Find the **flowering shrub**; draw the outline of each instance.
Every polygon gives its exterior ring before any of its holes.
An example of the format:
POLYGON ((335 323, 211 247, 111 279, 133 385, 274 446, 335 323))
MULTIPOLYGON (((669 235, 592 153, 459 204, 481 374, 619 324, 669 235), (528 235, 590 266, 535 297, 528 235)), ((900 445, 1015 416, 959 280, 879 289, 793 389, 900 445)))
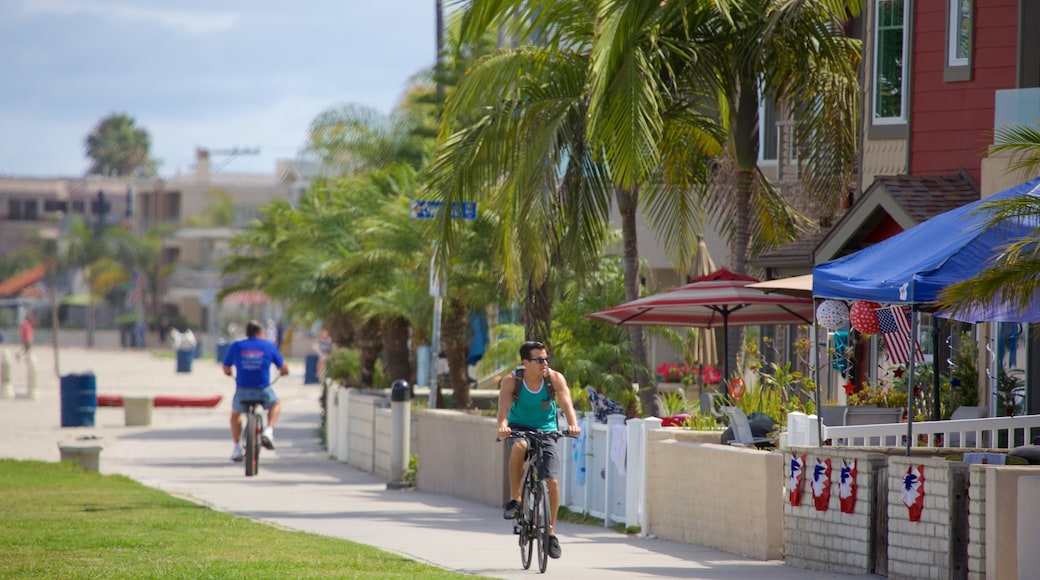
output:
POLYGON ((704 366, 702 371, 697 367, 689 365, 678 365, 674 363, 662 363, 656 370, 659 380, 663 382, 680 382, 687 385, 691 385, 697 383, 699 379, 706 384, 713 384, 718 383, 721 379, 721 374, 718 370, 711 366, 704 366))
POLYGON ((703 370, 703 382, 706 384, 714 384, 718 383, 722 380, 722 376, 720 371, 714 367, 710 366, 705 366, 703 370))

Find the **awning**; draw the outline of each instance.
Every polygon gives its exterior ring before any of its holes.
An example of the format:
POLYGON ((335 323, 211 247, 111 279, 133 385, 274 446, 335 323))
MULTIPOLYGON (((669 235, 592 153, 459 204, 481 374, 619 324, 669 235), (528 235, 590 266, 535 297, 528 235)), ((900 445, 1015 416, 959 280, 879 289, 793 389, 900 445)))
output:
POLYGON ((753 283, 746 286, 749 288, 754 288, 768 294, 773 293, 791 296, 808 298, 812 296, 812 289, 813 277, 811 273, 804 275, 753 283))
POLYGON ((44 277, 47 271, 47 263, 41 263, 27 270, 23 271, 8 279, 0 283, 0 297, 10 297, 18 295, 35 284, 39 283, 44 277))

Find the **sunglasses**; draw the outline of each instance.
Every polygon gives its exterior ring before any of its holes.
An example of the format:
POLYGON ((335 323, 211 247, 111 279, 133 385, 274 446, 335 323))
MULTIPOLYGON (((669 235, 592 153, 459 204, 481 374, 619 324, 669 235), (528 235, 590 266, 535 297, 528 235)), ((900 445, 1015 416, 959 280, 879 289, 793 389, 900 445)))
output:
POLYGON ((550 357, 536 357, 538 358, 527 359, 529 360, 540 364, 547 363, 550 361, 550 357))

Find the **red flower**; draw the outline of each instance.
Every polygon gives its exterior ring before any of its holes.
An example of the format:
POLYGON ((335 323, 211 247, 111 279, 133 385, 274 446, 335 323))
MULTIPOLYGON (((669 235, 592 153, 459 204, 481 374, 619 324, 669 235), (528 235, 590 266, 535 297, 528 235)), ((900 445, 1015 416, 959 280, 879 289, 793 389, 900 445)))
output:
POLYGON ((705 366, 703 370, 703 379, 704 383, 708 384, 712 384, 719 383, 722 379, 721 373, 715 368, 711 366, 705 366))
POLYGON ((656 370, 657 374, 663 382, 684 382, 691 381, 700 373, 697 368, 686 365, 679 366, 673 363, 662 363, 656 370))

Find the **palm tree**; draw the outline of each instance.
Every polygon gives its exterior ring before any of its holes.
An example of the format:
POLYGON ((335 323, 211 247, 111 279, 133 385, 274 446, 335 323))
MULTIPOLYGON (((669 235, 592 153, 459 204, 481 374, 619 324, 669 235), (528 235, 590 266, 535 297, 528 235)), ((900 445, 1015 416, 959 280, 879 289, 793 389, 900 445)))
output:
MULTIPOLYGON (((525 320, 528 337, 551 341, 550 273, 554 263, 595 264, 606 231, 612 199, 617 201, 623 235, 626 298, 636 299, 639 291, 639 263, 635 224, 642 186, 654 180, 660 191, 680 192, 673 199, 661 195, 656 217, 684 237, 691 212, 672 210, 690 202, 684 186, 705 172, 663 171, 659 143, 668 140, 676 146, 669 150, 672 168, 689 165, 718 151, 708 117, 669 107, 669 96, 659 84, 638 85, 644 75, 656 75, 656 65, 665 66, 661 58, 623 59, 623 74, 607 75, 595 52, 604 24, 600 19, 609 4, 574 1, 514 2, 495 3, 467 2, 461 13, 462 41, 477 39, 497 25, 517 38, 532 38, 536 44, 503 49, 476 62, 450 99, 442 131, 443 146, 431 169, 432 189, 453 202, 477 192, 500 214, 504 228, 496 237, 496 259, 514 296, 526 287, 525 320), (605 112, 594 109, 599 91, 624 103, 605 112), (604 128, 616 125, 639 126, 637 141, 604 128), (588 126, 599 121, 602 131, 588 126), (634 92, 642 98, 629 100, 634 92)), ((657 20, 649 19, 634 44, 637 50, 653 55, 657 20)), ((646 358, 642 327, 629 328, 632 351, 645 368, 646 358)), ((652 388, 645 393, 646 408, 652 412, 657 401, 652 388)), ((447 227, 441 235, 450 249, 451 233, 447 227)), ((692 244, 674 253, 681 258, 692 244)), ((589 269, 577 268, 575 275, 583 275, 589 269)), ((637 378, 642 385, 649 377, 637 378)))
MULTIPOLYGON (((716 187, 699 201, 706 206, 714 225, 730 239, 730 268, 745 274, 749 258, 761 250, 792 238, 802 220, 758 168, 760 107, 765 101, 795 111, 797 146, 807 193, 830 209, 848 189, 854 169, 857 139, 859 43, 841 33, 849 16, 859 14, 859 0, 828 0, 820 2, 789 2, 785 0, 752 0, 740 3, 679 1, 659 4, 625 0, 604 1, 604 23, 595 54, 597 75, 592 95, 593 129, 601 140, 617 142, 610 165, 620 181, 631 185, 656 162, 673 176, 677 165, 665 161, 684 141, 661 138, 662 116, 675 108, 712 115, 725 135, 726 153, 713 171, 716 187), (656 99, 667 106, 653 106, 656 99)), ((674 213, 667 204, 684 201, 670 191, 651 202, 658 216, 674 213)), ((731 335, 731 354, 739 351, 739 332, 731 335)), ((668 237, 677 232, 666 225, 655 224, 668 237)))
POLYGON ((156 171, 156 161, 150 158, 150 134, 144 129, 138 128, 134 119, 124 113, 110 115, 102 119, 85 139, 86 154, 92 161, 88 174, 119 176, 153 176, 156 171))
MULTIPOLYGON (((956 311, 977 308, 998 300, 1025 310, 1033 304, 1040 289, 1040 259, 1035 250, 1040 240, 1040 227, 1024 238, 1011 241, 995 259, 993 263, 973 278, 950 285, 940 293, 940 307, 956 311)), ((1031 125, 1016 125, 998 129, 995 133, 994 145, 990 148, 990 154, 1011 153, 1009 169, 1020 171, 1025 178, 1040 172, 1040 130, 1031 125)), ((1027 196, 984 202, 978 211, 989 213, 990 218, 984 227, 994 228, 1009 220, 1020 220, 1026 223, 1038 223, 1040 219, 1040 205, 1035 198, 1027 196)))

